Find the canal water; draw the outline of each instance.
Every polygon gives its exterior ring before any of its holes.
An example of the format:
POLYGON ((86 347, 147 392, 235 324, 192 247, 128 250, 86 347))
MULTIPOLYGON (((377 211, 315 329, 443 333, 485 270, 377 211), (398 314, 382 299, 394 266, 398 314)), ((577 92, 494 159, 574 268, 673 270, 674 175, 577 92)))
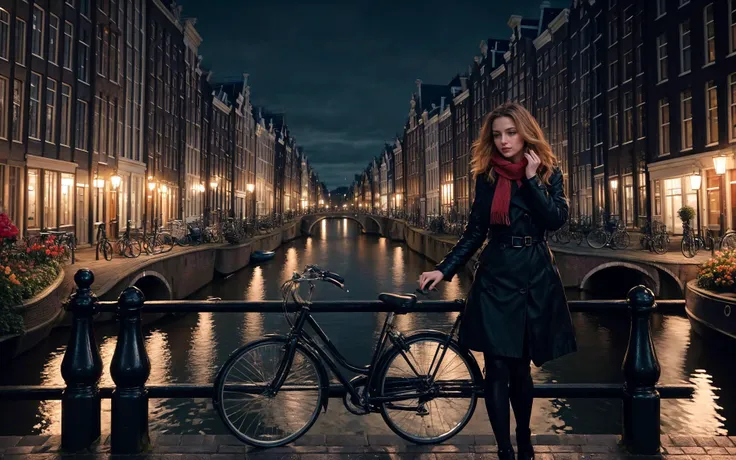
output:
MULTIPOLYGON (((356 224, 346 219, 321 221, 313 237, 297 239, 280 247, 274 260, 246 268, 226 279, 219 279, 195 294, 193 298, 220 297, 224 299, 277 300, 281 283, 306 264, 316 264, 345 276, 348 293, 326 284, 319 286, 314 299, 374 300, 379 292, 413 292, 418 274, 433 267, 433 263, 399 243, 361 233, 356 224)), ((652 325, 653 339, 662 369, 661 384, 692 383, 696 388, 694 399, 662 401, 662 430, 667 433, 708 434, 736 434, 736 374, 728 370, 734 356, 706 344, 692 331, 686 317, 674 315, 655 315, 652 325)), ((209 384, 232 350, 267 333, 286 331, 282 314, 223 314, 201 313, 166 319, 147 327, 145 343, 151 360, 150 384, 180 383, 209 384)), ((531 370, 536 383, 617 383, 622 381, 621 365, 628 341, 629 321, 626 313, 573 313, 580 351, 531 370)), ((533 409, 532 430, 536 433, 621 433, 621 401, 600 399, 537 399, 533 409)), ((227 432, 208 399, 175 399, 149 401, 151 430, 179 434, 222 434, 227 432)), ((57 328, 47 340, 0 371, 0 385, 63 385, 60 368, 69 331, 57 328)), ((385 315, 378 313, 316 314, 317 321, 352 362, 366 364, 385 315)), ((60 401, 0 402, 0 435, 59 434, 61 422, 60 401)), ((321 415, 311 433, 390 433, 377 413, 363 417, 350 415, 338 399, 330 399, 328 412, 321 415)), ((399 316, 397 325, 404 331, 426 328, 448 331, 456 314, 427 313, 399 316)), ((105 367, 101 385, 114 385, 108 371, 116 340, 115 324, 97 325, 96 334, 105 367)), ((470 285, 469 277, 462 275, 443 285, 434 298, 447 300, 464 297, 470 285)), ((483 404, 479 404, 465 434, 491 434, 483 404)), ((110 401, 103 400, 103 431, 110 432, 110 401)), ((569 291, 569 298, 578 298, 580 293, 569 291)), ((482 356, 477 357, 482 367, 482 356)))

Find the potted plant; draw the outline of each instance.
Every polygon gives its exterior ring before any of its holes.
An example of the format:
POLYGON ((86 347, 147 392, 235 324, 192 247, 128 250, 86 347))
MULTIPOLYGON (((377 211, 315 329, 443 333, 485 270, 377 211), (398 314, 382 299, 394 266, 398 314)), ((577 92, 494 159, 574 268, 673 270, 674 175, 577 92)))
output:
POLYGON ((678 210, 678 215, 684 225, 688 225, 695 215, 695 210, 691 206, 685 205, 678 210))

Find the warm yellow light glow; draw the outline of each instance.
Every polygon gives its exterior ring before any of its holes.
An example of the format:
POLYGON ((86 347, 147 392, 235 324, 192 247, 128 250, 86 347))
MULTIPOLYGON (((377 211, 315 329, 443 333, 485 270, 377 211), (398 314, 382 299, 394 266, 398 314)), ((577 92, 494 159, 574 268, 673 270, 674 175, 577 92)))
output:
POLYGON ((165 184, 161 186, 161 191, 164 195, 165 194, 168 192, 168 189, 166 185, 165 184))
POLYGON ((615 191, 617 189, 618 183, 617 179, 612 179, 610 182, 611 189, 615 191))
POLYGON ((246 190, 251 193, 253 192, 255 187, 254 184, 250 183, 246 185, 246 190))
POLYGON ((713 162, 714 160, 714 165, 716 173, 716 174, 721 175, 725 174, 726 170, 726 163, 727 157, 724 155, 719 155, 721 156, 714 157, 713 162))
POLYGON ((103 188, 105 184, 105 183, 104 179, 94 179, 93 182, 93 186, 96 188, 103 188))
POLYGON ((154 190, 156 185, 155 182, 151 181, 149 181, 148 186, 149 191, 153 191, 154 190))
POLYGON ((70 187, 72 186, 74 181, 72 178, 68 177, 62 177, 61 182, 62 187, 70 187))
POLYGON ((690 176, 690 182, 692 191, 693 190, 699 190, 702 180, 701 176, 697 171, 690 176))
POLYGON ((218 182, 215 180, 214 180, 210 182, 210 186, 212 189, 216 189, 218 186, 218 182))
POLYGON ((115 174, 110 178, 112 188, 116 190, 117 190, 121 183, 122 179, 119 175, 115 174))

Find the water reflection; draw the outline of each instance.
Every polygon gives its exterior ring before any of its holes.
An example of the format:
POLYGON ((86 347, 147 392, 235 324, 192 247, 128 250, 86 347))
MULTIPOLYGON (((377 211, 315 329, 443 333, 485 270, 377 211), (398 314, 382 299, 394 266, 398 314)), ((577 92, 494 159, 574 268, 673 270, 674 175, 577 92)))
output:
MULTIPOLYGON (((211 295, 229 299, 279 299, 280 284, 306 264, 318 264, 344 275, 349 293, 327 285, 319 286, 314 299, 373 299, 381 292, 414 292, 417 275, 435 265, 396 241, 362 234, 355 221, 343 219, 322 221, 312 238, 296 239, 280 247, 274 259, 242 270, 227 279, 218 279, 193 297, 201 299, 211 295)), ((692 332, 685 317, 654 315, 651 325, 653 339, 662 368, 660 384, 693 383, 697 389, 693 400, 662 400, 662 429, 669 433, 686 433, 695 435, 736 433, 736 378, 729 367, 734 357, 707 344, 692 332)), ((151 362, 150 384, 173 383, 209 384, 229 354, 245 343, 269 333, 286 333, 286 324, 281 314, 203 314, 174 317, 145 328, 145 341, 151 362)), ((621 366, 628 341, 629 317, 615 313, 576 313, 572 315, 580 351, 531 370, 535 382, 586 383, 623 381, 621 366)), ((615 400, 536 399, 531 426, 535 432, 620 433, 621 403, 615 400)), ((69 330, 56 330, 42 345, 21 356, 0 372, 0 385, 63 385, 60 370, 69 330)), ((352 363, 367 363, 385 314, 315 314, 317 321, 352 363)), ((226 433, 208 400, 150 400, 152 430, 179 433, 226 433)), ((0 419, 0 435, 58 434, 60 430, 60 402, 2 402, 0 413, 14 415, 0 419)), ((380 418, 348 416, 336 399, 313 429, 317 433, 352 432, 388 433, 380 418)), ((424 327, 448 332, 457 314, 420 313, 398 316, 396 324, 405 334, 424 327)), ((95 334, 105 366, 101 385, 113 385, 108 371, 116 341, 116 325, 96 325, 95 334)), ((469 277, 461 273, 431 297, 451 300, 464 297, 470 285, 469 277)), ((488 434, 489 430, 481 404, 465 434, 488 434)), ((110 401, 103 401, 103 432, 109 432, 110 401)), ((483 366, 482 355, 475 353, 479 366, 483 366)))

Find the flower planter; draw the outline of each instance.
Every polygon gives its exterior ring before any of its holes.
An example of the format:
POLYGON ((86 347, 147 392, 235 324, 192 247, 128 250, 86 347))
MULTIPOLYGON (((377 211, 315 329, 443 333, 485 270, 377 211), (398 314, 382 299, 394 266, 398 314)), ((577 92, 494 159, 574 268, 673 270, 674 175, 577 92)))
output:
POLYGON ((708 290, 698 287, 696 279, 687 283, 686 296, 686 313, 693 329, 700 335, 706 338, 728 343, 731 347, 736 343, 736 294, 727 292, 721 293, 708 290))
POLYGON ((0 361, 8 360, 28 350, 47 337, 63 310, 62 303, 65 297, 61 290, 64 274, 63 269, 57 276, 54 282, 34 297, 25 301, 20 305, 13 307, 23 318, 25 332, 13 335, 0 336, 0 361))

